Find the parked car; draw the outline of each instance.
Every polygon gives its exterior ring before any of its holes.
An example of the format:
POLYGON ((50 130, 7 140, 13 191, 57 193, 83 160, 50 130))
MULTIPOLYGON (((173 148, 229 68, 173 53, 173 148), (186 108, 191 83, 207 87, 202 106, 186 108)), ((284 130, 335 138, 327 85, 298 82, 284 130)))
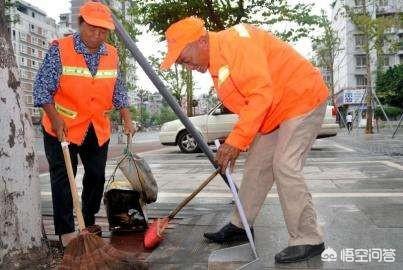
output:
MULTIPOLYGON (((211 110, 205 115, 190 117, 190 120, 207 144, 213 144, 215 139, 225 140, 225 139, 231 131, 238 119, 237 115, 230 112, 223 107, 221 103, 220 103, 211 110)), ((166 145, 178 145, 180 149, 183 153, 192 153, 200 151, 197 143, 193 137, 188 132, 179 120, 174 120, 163 124, 160 131, 159 136, 161 144, 166 145)), ((333 106, 327 106, 326 115, 321 130, 318 135, 319 138, 334 136, 337 134, 338 125, 336 123, 336 115, 333 106)))
POLYGON ((324 138, 329 137, 336 136, 339 126, 336 122, 336 110, 334 106, 328 105, 326 109, 326 111, 324 119, 319 132, 317 136, 317 138, 324 138))

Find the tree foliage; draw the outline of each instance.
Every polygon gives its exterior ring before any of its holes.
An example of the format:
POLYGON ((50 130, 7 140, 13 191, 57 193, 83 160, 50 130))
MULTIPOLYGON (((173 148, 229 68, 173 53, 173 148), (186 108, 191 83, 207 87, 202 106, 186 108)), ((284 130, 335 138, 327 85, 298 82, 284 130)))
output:
POLYGON ((165 105, 160 108, 159 112, 151 117, 151 121, 153 125, 161 125, 167 122, 177 119, 177 117, 175 113, 173 112, 171 108, 165 105))
POLYGON ((157 56, 153 56, 149 57, 150 62, 155 69, 160 78, 164 81, 168 89, 176 99, 180 107, 182 99, 185 95, 186 91, 186 69, 182 66, 178 65, 174 65, 173 69, 165 70, 167 71, 162 71, 159 67, 162 58, 162 54, 160 51, 157 56))
POLYGON ((11 15, 11 9, 16 6, 16 4, 18 3, 13 0, 6 0, 4 1, 5 15, 5 21, 12 24, 13 23, 18 23, 19 21, 19 17, 17 14, 11 15))
POLYGON ((403 108, 403 63, 390 68, 382 72, 378 72, 376 83, 376 91, 381 102, 381 103, 403 108))
POLYGON ((369 9, 374 5, 373 0, 363 1, 362 9, 358 9, 347 6, 345 6, 346 13, 358 30, 364 37, 363 51, 368 54, 374 50, 377 56, 378 60, 377 68, 379 68, 381 63, 380 59, 383 54, 396 52, 398 45, 395 35, 389 35, 390 31, 395 27, 399 27, 402 20, 402 14, 397 13, 391 16, 383 16, 378 14, 374 18, 369 9))
MULTIPOLYGON (((122 75, 122 78, 126 85, 129 91, 136 89, 135 81, 137 80, 135 73, 135 67, 134 63, 130 61, 131 54, 122 40, 118 36, 115 32, 111 32, 111 33, 108 37, 108 42, 115 46, 118 50, 119 62, 119 68, 122 75)), ((121 9, 112 9, 113 12, 122 24, 124 28, 131 37, 132 39, 136 40, 136 37, 140 34, 140 30, 138 28, 139 23, 138 16, 138 11, 137 1, 115 0, 121 5, 121 9)))
MULTIPOLYGON (((389 119, 394 120, 398 120, 401 115, 403 112, 403 111, 401 108, 393 106, 387 106, 385 107, 384 108, 385 112, 389 119)), ((380 107, 377 107, 374 114, 376 118, 379 118, 385 121, 387 120, 380 107)))
POLYGON ((270 29, 276 34, 285 40, 291 41, 295 41, 303 37, 307 37, 319 22, 320 20, 319 16, 313 15, 311 11, 313 5, 299 3, 295 5, 289 5, 286 0, 253 0, 249 1, 237 0, 217 1, 207 0, 203 1, 199 0, 173 0, 161 1, 145 0, 140 5, 142 23, 149 25, 150 29, 163 36, 163 34, 170 24, 184 17, 194 15, 203 19, 206 23, 206 29, 214 31, 219 31, 242 22, 256 24, 268 28, 280 23, 288 26, 277 31, 270 29))
POLYGON ((331 96, 334 97, 334 69, 335 59, 342 49, 341 48, 341 42, 337 32, 334 30, 328 17, 324 10, 322 10, 321 18, 320 22, 320 26, 323 30, 323 33, 319 36, 312 38, 312 46, 315 53, 318 66, 325 69, 329 71, 331 77, 330 82, 328 86, 331 92, 331 96))
POLYGON ((371 54, 374 50, 378 58, 383 54, 384 50, 393 48, 395 46, 387 46, 388 43, 392 44, 393 42, 386 33, 395 26, 398 26, 400 21, 399 19, 400 15, 394 16, 377 16, 381 14, 374 15, 374 10, 371 8, 376 6, 375 0, 363 0, 360 7, 356 7, 344 6, 346 15, 353 23, 357 29, 363 36, 363 50, 366 60, 366 74, 365 74, 367 81, 367 96, 366 100, 367 108, 366 112, 367 118, 366 133, 373 133, 372 121, 373 115, 372 102, 373 104, 372 89, 372 75, 374 70, 379 69, 380 65, 373 66, 371 54))

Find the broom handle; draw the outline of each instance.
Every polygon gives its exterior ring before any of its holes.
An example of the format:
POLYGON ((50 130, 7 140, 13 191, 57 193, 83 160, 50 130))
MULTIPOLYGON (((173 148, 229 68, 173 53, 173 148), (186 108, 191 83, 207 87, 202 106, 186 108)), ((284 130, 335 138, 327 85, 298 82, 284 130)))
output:
POLYGON ((187 204, 213 179, 219 172, 219 170, 216 170, 194 191, 187 197, 170 213, 168 217, 170 219, 174 218, 175 215, 187 204))
POLYGON ((69 143, 65 141, 64 140, 61 144, 63 152, 66 167, 70 186, 73 203, 74 208, 77 218, 79 230, 82 231, 85 229, 85 224, 79 200, 78 193, 76 185, 70 156, 69 147, 68 148, 69 143))

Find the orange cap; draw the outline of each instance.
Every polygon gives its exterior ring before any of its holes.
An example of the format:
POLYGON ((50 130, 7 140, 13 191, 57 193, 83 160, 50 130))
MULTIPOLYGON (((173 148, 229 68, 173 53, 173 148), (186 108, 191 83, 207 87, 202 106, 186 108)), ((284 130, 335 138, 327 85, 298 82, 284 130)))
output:
POLYGON ((182 51, 188 44, 193 42, 199 39, 207 31, 204 27, 204 22, 199 18, 192 16, 181 20, 173 24, 166 30, 165 34, 168 46, 168 50, 164 60, 161 65, 161 69, 169 69, 172 64, 176 61, 182 51))
POLYGON ((94 26, 105 28, 110 30, 114 30, 115 28, 110 9, 105 5, 99 2, 91 2, 91 1, 86 3, 80 7, 79 16, 81 16, 84 20, 87 23, 94 26))

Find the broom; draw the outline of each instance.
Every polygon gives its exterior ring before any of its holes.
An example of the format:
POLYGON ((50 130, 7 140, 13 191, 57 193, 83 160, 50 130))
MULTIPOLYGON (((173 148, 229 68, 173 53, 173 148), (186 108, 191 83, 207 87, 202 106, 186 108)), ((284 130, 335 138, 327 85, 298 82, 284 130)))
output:
POLYGON ((78 225, 80 234, 67 245, 64 254, 60 269, 71 270, 80 269, 84 270, 97 269, 147 269, 147 264, 143 262, 139 262, 134 254, 118 250, 107 244, 98 236, 89 232, 85 227, 85 225, 79 201, 78 194, 72 167, 68 145, 68 142, 63 141, 61 144, 68 176, 73 202, 74 209, 77 217, 78 225))
POLYGON ((163 233, 167 226, 170 220, 172 220, 179 211, 186 205, 206 186, 219 172, 219 170, 216 170, 194 191, 179 204, 167 217, 157 219, 149 226, 144 236, 144 245, 145 249, 153 249, 158 246, 163 239, 163 233))

